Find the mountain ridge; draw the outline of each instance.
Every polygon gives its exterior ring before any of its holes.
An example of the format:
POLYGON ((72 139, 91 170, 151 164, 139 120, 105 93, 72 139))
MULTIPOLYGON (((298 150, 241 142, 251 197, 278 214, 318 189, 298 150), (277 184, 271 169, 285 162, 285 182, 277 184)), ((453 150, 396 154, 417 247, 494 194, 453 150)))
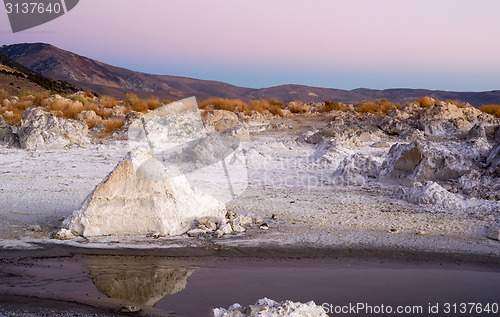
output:
POLYGON ((327 100, 348 103, 357 103, 370 100, 385 98, 393 102, 403 102, 412 101, 424 96, 428 96, 440 99, 453 99, 468 102, 475 106, 479 106, 483 104, 500 104, 500 90, 477 92, 461 92, 437 90, 402 88, 393 88, 381 90, 364 88, 349 90, 316 87, 303 85, 289 84, 257 89, 242 87, 219 81, 198 79, 179 76, 150 74, 131 70, 121 67, 106 64, 78 54, 58 48, 50 44, 44 43, 21 43, 23 44, 4 45, 0 47, 0 53, 4 54, 30 69, 47 77, 68 82, 76 86, 102 94, 122 98, 127 93, 135 93, 140 97, 155 97, 171 99, 178 99, 194 95, 201 100, 210 97, 234 98, 246 100, 257 99, 277 99, 283 102, 298 100, 306 102, 319 102, 327 100))

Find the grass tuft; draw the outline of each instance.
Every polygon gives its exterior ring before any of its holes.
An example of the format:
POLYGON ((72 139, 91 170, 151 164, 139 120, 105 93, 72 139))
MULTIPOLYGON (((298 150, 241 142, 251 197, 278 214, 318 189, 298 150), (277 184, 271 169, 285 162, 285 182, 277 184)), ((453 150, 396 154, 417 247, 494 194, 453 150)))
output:
POLYGON ((436 101, 427 96, 421 98, 416 100, 416 101, 420 106, 422 108, 426 108, 434 104, 435 102, 436 101))
POLYGON ((487 104, 489 105, 484 105, 477 108, 483 112, 496 116, 496 117, 500 118, 500 105, 498 104, 487 104))
POLYGON ((120 118, 112 118, 102 121, 102 123, 105 129, 104 132, 107 133, 111 133, 119 129, 123 126, 125 120, 126 119, 122 117, 120 118))
POLYGON ((348 106, 343 103, 336 102, 328 100, 326 100, 324 104, 318 111, 322 113, 326 112, 335 111, 341 111, 345 112, 348 111, 348 106))

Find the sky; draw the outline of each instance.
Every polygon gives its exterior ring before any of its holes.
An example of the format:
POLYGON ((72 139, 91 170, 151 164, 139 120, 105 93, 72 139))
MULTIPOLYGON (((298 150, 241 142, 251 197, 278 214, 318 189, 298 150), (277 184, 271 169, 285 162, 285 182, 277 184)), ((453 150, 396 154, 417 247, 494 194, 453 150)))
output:
POLYGON ((32 29, 13 34, 5 10, 0 10, 0 45, 29 42, 44 42, 105 63, 147 73, 174 75, 222 81, 241 86, 259 88, 287 84, 296 84, 343 89, 368 88, 376 89, 399 88, 418 88, 461 91, 500 90, 500 1, 494 0, 236 0, 81 0, 75 8, 61 17, 32 29))

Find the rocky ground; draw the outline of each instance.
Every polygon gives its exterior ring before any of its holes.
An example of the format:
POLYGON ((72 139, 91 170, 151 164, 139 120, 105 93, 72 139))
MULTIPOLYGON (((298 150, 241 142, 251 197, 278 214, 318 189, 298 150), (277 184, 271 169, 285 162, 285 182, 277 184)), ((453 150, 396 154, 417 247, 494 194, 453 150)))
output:
MULTIPOLYGON (((238 247, 273 247, 322 249, 341 248, 398 249, 499 256, 500 194, 500 120, 471 107, 442 102, 436 102, 425 108, 415 103, 382 115, 349 111, 317 112, 318 105, 311 105, 301 114, 286 113, 286 118, 256 113, 237 114, 221 110, 202 111, 204 136, 197 135, 199 126, 181 116, 155 112, 128 122, 123 129, 104 139, 91 134, 86 125, 79 121, 58 118, 40 109, 26 109, 19 127, 1 123, 0 182, 1 245, 5 248, 33 247, 33 242, 54 243, 91 247, 118 248, 127 246, 144 247, 206 247, 222 250, 238 247), (106 231, 106 235, 88 234, 67 225, 76 221, 72 213, 79 210, 79 225, 93 226, 92 218, 82 201, 124 159, 132 144, 149 147, 161 162, 173 163, 194 188, 217 198, 226 205, 226 219, 190 219, 190 224, 179 227, 195 230, 180 236, 173 236, 161 226, 151 231, 106 231), (190 144, 179 152, 169 150, 185 141, 190 144), (165 135, 183 136, 171 145, 165 135), (138 131, 146 131, 146 135, 134 134, 134 122, 140 125, 138 131), (220 156, 228 158, 225 165, 215 159, 220 156), (173 147, 158 149, 168 143, 173 147)), ((112 226, 122 200, 106 195, 113 190, 104 189, 100 199, 113 200, 115 213, 108 212, 109 219, 100 224, 112 226)), ((136 214, 119 227, 138 228, 136 214)), ((155 210, 147 202, 141 205, 146 210, 155 210)), ((139 165, 131 167, 138 176, 139 165)), ((175 185, 170 195, 176 196, 175 185)))

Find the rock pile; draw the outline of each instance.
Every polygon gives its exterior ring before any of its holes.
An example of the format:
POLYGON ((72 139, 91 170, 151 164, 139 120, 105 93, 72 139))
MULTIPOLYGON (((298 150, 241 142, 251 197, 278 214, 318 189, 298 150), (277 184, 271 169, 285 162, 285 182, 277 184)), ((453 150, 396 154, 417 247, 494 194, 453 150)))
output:
POLYGON ((332 121, 323 129, 310 129, 300 137, 297 141, 316 145, 316 151, 312 154, 311 159, 327 162, 333 170, 332 177, 328 182, 339 184, 358 186, 376 180, 403 185, 409 194, 405 196, 410 202, 442 205, 446 205, 443 199, 452 199, 453 194, 461 194, 466 196, 492 200, 499 199, 500 183, 498 178, 500 174, 500 120, 471 106, 458 106, 453 103, 437 102, 424 109, 415 103, 407 105, 399 110, 388 111, 387 116, 380 116, 350 112, 333 111, 329 116, 332 121), (388 152, 384 152, 384 148, 388 148, 388 152))
POLYGON ((20 146, 25 149, 30 150, 62 149, 72 144, 81 145, 89 143, 88 134, 88 128, 84 123, 74 120, 59 118, 39 108, 29 108, 24 111, 18 133, 20 146))
POLYGON ((211 235, 219 238, 225 235, 245 232, 246 230, 245 226, 247 226, 257 221, 252 218, 251 216, 237 215, 233 212, 227 212, 226 217, 221 221, 212 217, 204 217, 199 219, 198 222, 197 228, 191 230, 187 232, 188 236, 192 237, 207 236, 211 235))

